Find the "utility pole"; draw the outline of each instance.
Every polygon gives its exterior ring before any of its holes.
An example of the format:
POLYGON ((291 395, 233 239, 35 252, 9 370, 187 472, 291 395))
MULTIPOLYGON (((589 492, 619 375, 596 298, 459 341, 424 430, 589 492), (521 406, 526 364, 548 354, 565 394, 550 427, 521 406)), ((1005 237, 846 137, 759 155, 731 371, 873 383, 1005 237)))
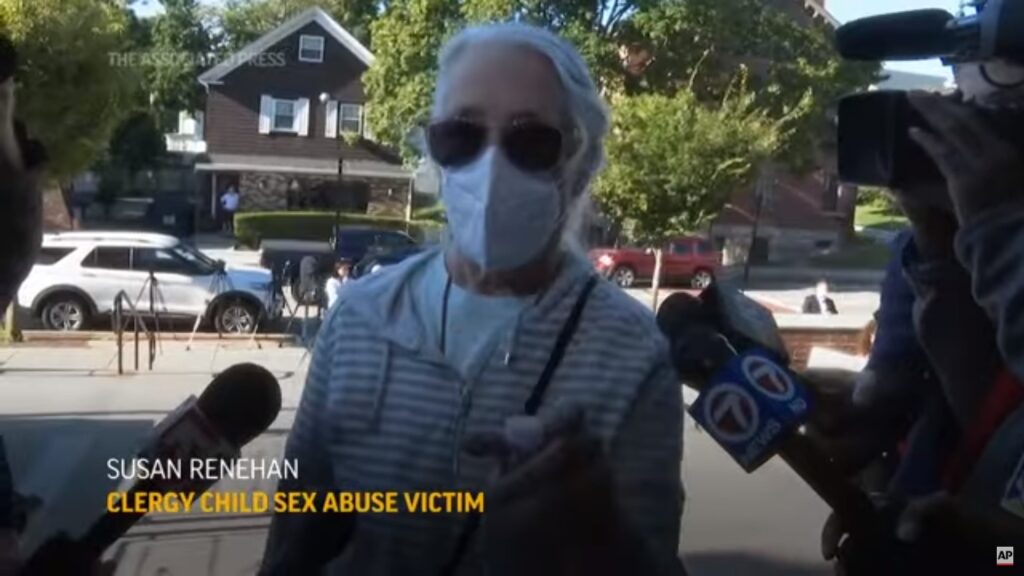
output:
POLYGON ((751 232, 751 238, 744 266, 743 283, 746 289, 749 282, 749 276, 755 249, 760 222, 763 212, 764 207, 768 202, 773 190, 774 184, 774 173, 770 164, 766 163, 761 166, 756 184, 754 193, 755 197, 755 214, 751 232))

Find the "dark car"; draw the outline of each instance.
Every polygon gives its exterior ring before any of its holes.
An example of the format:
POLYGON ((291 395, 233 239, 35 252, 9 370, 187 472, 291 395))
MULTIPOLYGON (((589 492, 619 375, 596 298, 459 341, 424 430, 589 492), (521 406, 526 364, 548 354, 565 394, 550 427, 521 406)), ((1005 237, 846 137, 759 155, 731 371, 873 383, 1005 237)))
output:
POLYGON ((417 247, 416 241, 406 234, 401 232, 388 230, 368 228, 341 228, 336 233, 334 239, 334 253, 338 259, 345 259, 351 262, 358 263, 369 255, 396 252, 417 247))
POLYGON ((192 235, 194 231, 195 204, 182 194, 167 194, 154 197, 133 197, 119 198, 110 206, 107 226, 120 230, 163 233, 182 238, 192 235))
MULTIPOLYGON (((342 259, 358 264, 377 258, 389 264, 420 251, 420 246, 409 236, 401 232, 370 228, 340 228, 331 241, 265 240, 260 244, 260 265, 271 270, 282 286, 296 286, 299 273, 299 264, 305 256, 313 256, 316 260, 315 270, 319 281, 324 281, 332 273, 335 262, 342 259)), ((373 265, 365 265, 368 270, 373 265)), ((353 277, 358 276, 354 270, 353 277)))

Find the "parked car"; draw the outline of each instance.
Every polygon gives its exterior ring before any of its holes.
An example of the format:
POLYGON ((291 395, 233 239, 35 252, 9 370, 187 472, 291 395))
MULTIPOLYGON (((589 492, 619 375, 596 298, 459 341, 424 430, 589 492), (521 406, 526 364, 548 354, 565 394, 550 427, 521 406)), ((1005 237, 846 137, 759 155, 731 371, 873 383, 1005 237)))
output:
POLYGON ((336 231, 334 239, 334 250, 338 259, 343 258, 355 263, 364 259, 367 255, 374 254, 395 252, 417 247, 417 242, 405 233, 397 231, 371 228, 342 228, 336 231))
POLYGON ((420 245, 415 245, 398 249, 386 252, 374 253, 369 254, 353 266, 352 273, 352 278, 358 278, 364 275, 377 272, 385 267, 396 264, 423 251, 424 247, 420 245))
MULTIPOLYGON (((701 289, 708 287, 714 282, 721 265, 721 253, 714 249, 709 241, 696 237, 680 237, 669 242, 663 249, 662 266, 663 279, 666 283, 681 282, 688 282, 691 287, 701 289)), ((653 278, 655 265, 654 251, 650 249, 632 248, 600 248, 589 251, 589 258, 599 272, 623 288, 631 287, 642 281, 649 281, 653 278)))
MULTIPOLYGON (((401 232, 374 228, 339 228, 331 240, 323 242, 291 240, 263 240, 260 246, 260 265, 270 270, 281 279, 283 285, 295 286, 298 278, 298 264, 304 256, 314 256, 318 262, 317 270, 324 280, 332 272, 334 263, 341 258, 354 263, 354 267, 368 258, 380 257, 386 259, 385 255, 394 254, 396 258, 400 254, 407 256, 420 251, 420 246, 409 236, 401 232)), ((397 260, 391 259, 388 263, 393 263, 397 260)))
POLYGON ((273 290, 269 271, 260 268, 233 267, 212 259, 172 236, 148 233, 98 231, 45 234, 37 262, 18 292, 18 304, 40 317, 45 328, 66 331, 82 330, 87 327, 91 319, 112 313, 116 297, 123 291, 141 314, 149 314, 150 294, 147 283, 151 272, 159 289, 154 300, 154 311, 165 317, 202 317, 224 333, 247 333, 256 329, 261 313, 274 317, 280 314, 282 303, 273 290))
POLYGON ((180 238, 189 236, 194 233, 195 204, 190 201, 183 192, 175 194, 164 194, 153 197, 129 197, 119 198, 110 206, 109 217, 105 222, 106 226, 126 231, 149 232, 172 235, 180 238))

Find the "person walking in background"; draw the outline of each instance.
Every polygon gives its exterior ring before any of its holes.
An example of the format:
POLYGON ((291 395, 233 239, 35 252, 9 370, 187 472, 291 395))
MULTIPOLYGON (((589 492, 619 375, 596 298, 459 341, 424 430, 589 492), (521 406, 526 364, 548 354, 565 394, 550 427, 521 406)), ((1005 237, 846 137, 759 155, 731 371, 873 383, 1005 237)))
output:
POLYGON ((829 297, 829 287, 827 281, 823 279, 816 284, 815 294, 806 296, 802 306, 802 313, 807 314, 827 314, 834 315, 838 313, 834 300, 829 297))
POLYGON ((325 291, 327 300, 327 309, 329 310, 337 300, 343 285, 350 281, 351 263, 346 259, 340 259, 336 262, 334 274, 327 279, 325 287, 325 291))
POLYGON ((234 219, 234 215, 237 211, 239 206, 240 198, 239 194, 234 184, 230 184, 220 199, 222 222, 222 227, 225 232, 233 232, 234 219))

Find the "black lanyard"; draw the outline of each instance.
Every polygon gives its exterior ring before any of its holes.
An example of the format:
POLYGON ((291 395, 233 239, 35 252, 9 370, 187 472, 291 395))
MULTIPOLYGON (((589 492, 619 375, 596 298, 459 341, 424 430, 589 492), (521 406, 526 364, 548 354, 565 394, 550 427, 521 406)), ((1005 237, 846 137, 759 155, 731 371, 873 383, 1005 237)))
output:
MULTIPOLYGON (((583 311, 591 293, 599 278, 591 275, 582 289, 569 316, 559 334, 547 363, 524 406, 524 412, 528 415, 535 416, 543 400, 544 394, 549 387, 555 371, 560 363, 571 340, 576 331, 583 311)), ((470 513, 467 517, 452 555, 439 574, 443 576, 454 576, 480 523, 481 517, 479 513, 470 513)), ((443 307, 442 334, 442 349, 443 351, 445 333, 444 324, 447 320, 447 296, 450 289, 451 282, 450 277, 445 292, 445 299, 443 307)))

